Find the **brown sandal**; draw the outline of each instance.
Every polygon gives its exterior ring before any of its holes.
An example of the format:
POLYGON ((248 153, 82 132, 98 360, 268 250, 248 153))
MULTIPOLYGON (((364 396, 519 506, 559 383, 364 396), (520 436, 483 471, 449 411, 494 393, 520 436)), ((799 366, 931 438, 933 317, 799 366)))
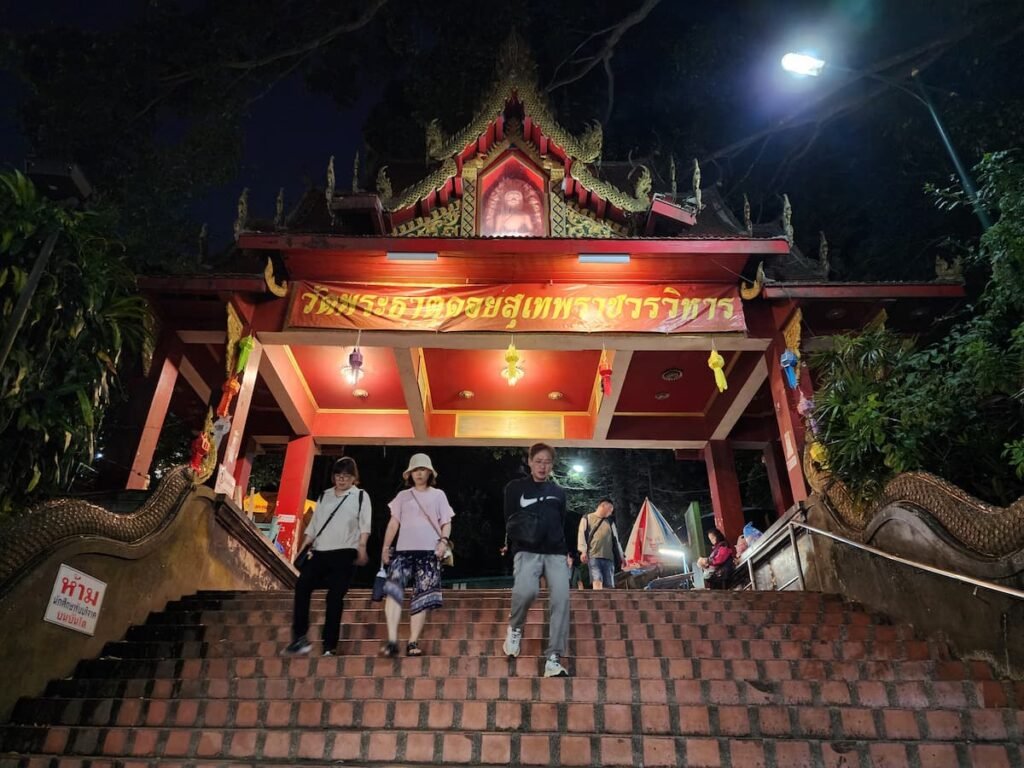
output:
POLYGON ((412 657, 417 657, 423 655, 423 650, 419 647, 418 642, 412 641, 407 644, 406 652, 407 656, 412 657))

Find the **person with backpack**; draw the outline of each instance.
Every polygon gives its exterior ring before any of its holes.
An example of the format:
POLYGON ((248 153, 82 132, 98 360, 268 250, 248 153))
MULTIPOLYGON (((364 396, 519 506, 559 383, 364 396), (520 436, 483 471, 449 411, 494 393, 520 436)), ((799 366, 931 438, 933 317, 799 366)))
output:
POLYGON ((321 494, 304 538, 296 564, 300 573, 295 589, 292 626, 292 641, 284 650, 285 655, 307 655, 313 648, 307 637, 311 596, 315 589, 327 589, 325 624, 321 635, 323 656, 336 655, 339 640, 343 602, 356 567, 368 563, 366 547, 371 531, 371 503, 368 495, 357 487, 359 476, 355 459, 343 457, 335 462, 332 471, 333 485, 321 494))
POLYGON ((589 565, 592 588, 598 590, 615 587, 615 558, 622 562, 625 557, 612 516, 615 510, 611 499, 605 498, 600 500, 594 512, 583 516, 580 522, 577 539, 577 545, 582 563, 589 565))

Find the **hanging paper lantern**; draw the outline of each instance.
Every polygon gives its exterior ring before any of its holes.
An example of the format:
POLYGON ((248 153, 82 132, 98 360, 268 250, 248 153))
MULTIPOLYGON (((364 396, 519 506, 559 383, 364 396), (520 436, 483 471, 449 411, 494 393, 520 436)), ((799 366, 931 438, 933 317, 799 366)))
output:
POLYGON ((239 374, 243 372, 255 343, 254 337, 250 334, 239 341, 238 346, 238 357, 235 368, 235 373, 239 374))
POLYGON ((602 350, 598 371, 601 381, 602 392, 605 397, 612 395, 612 384, 611 382, 612 370, 609 364, 606 350, 602 350))
POLYGON ((724 392, 727 388, 727 380, 724 371, 725 360, 717 350, 713 348, 712 349, 708 359, 708 365, 714 373, 715 381, 719 392, 724 392))
POLYGON ((216 412, 217 416, 223 418, 227 417, 230 411, 231 402, 240 389, 241 384, 237 376, 233 376, 225 381, 222 387, 222 396, 217 407, 216 412))
POLYGON ((791 389, 796 389, 798 385, 799 363, 799 359, 794 351, 787 349, 780 357, 780 363, 783 369, 788 387, 791 389))
POLYGON ((362 366, 364 361, 360 348, 357 345, 348 356, 348 365, 342 368, 342 372, 352 386, 356 385, 365 373, 362 366))
POLYGON ((204 459, 209 452, 211 447, 211 443, 205 431, 201 431, 191 443, 191 453, 189 465, 193 472, 197 474, 201 471, 204 459))

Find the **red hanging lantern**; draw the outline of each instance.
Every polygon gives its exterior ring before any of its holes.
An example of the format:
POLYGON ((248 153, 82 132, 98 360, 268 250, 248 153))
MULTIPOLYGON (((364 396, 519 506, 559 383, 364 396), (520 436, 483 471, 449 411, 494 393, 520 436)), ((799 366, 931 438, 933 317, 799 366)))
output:
POLYGON ((608 398, 612 393, 612 384, 611 379, 613 371, 609 364, 606 350, 602 349, 598 372, 601 380, 601 386, 603 395, 608 398))
POLYGON ((233 376, 226 380, 222 387, 222 397, 216 410, 216 415, 221 418, 226 418, 230 411, 231 402, 240 389, 241 384, 237 376, 233 376))
POLYGON ((201 431, 191 443, 191 455, 189 465, 193 472, 197 474, 201 471, 204 459, 210 451, 211 445, 209 438, 205 431, 201 431))

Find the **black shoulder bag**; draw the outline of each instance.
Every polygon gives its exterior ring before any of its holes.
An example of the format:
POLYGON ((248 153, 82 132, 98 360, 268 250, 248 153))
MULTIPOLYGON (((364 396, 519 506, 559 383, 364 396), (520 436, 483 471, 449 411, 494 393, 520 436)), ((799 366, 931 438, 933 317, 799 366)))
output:
MULTIPOLYGON (((294 561, 295 568, 301 572, 312 558, 314 553, 313 546, 318 537, 331 521, 351 492, 345 494, 331 513, 328 518, 314 536, 309 545, 302 548, 297 555, 294 561)), ((361 507, 364 491, 359 489, 357 514, 361 507)))

